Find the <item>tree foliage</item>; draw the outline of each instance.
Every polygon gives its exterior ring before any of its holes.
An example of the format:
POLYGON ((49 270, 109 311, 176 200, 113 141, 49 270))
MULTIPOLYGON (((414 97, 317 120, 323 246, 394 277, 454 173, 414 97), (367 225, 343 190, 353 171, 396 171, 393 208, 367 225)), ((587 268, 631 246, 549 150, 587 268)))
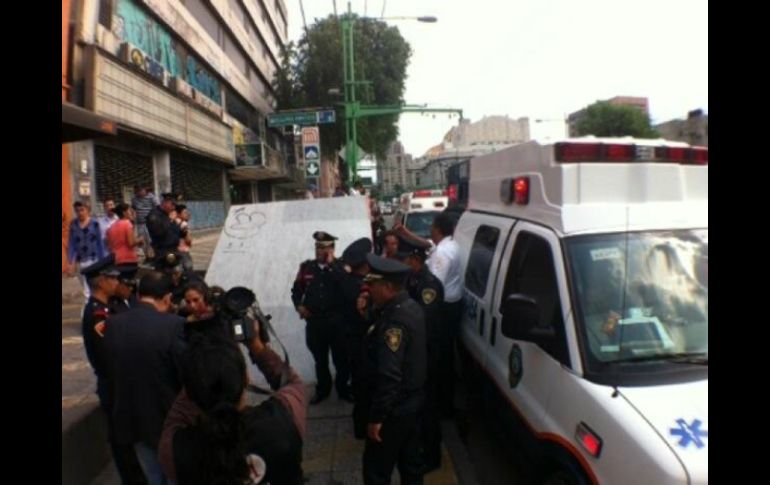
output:
MULTIPOLYGON (((333 125, 320 125, 323 152, 327 155, 339 150, 345 144, 345 124, 342 106, 344 87, 342 35, 340 21, 332 15, 309 26, 297 45, 289 44, 283 53, 282 64, 273 82, 279 110, 337 106, 337 123, 333 125), (328 94, 331 88, 339 88, 340 95, 328 94)), ((403 103, 407 67, 412 49, 397 29, 375 19, 354 18, 354 59, 356 81, 372 81, 369 85, 356 85, 356 99, 363 104, 390 105, 403 103)), ((362 118, 358 120, 357 131, 358 144, 367 152, 383 158, 388 147, 398 136, 397 115, 362 118)))
POLYGON ((587 107, 585 113, 577 123, 576 128, 579 135, 593 135, 599 137, 612 137, 629 136, 641 138, 655 138, 659 136, 658 132, 651 127, 649 116, 637 107, 625 105, 614 105, 606 101, 599 101, 587 107))

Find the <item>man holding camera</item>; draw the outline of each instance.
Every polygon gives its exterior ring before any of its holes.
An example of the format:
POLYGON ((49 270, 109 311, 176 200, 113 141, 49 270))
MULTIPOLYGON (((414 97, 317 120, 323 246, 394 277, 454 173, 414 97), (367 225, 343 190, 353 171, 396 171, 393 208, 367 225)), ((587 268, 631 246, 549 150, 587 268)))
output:
POLYGON ((371 270, 365 279, 369 286, 369 294, 374 307, 375 319, 365 338, 365 368, 367 391, 364 402, 355 404, 367 406, 367 437, 363 460, 364 484, 369 485, 390 485, 392 471, 397 462, 401 478, 401 484, 422 484, 423 467, 420 452, 419 422, 424 402, 424 387, 426 379, 426 335, 423 311, 404 289, 404 284, 410 269, 405 264, 368 253, 367 261, 371 270))
POLYGON ((328 356, 330 348, 337 374, 335 384, 339 398, 352 401, 348 382, 350 377, 349 360, 345 347, 343 312, 344 300, 340 282, 344 278, 345 272, 342 266, 334 257, 334 242, 337 238, 325 232, 319 231, 314 233, 316 259, 307 260, 301 264, 292 289, 292 301, 301 319, 306 319, 306 342, 314 358, 317 381, 316 393, 310 404, 318 404, 330 395, 332 383, 328 356))

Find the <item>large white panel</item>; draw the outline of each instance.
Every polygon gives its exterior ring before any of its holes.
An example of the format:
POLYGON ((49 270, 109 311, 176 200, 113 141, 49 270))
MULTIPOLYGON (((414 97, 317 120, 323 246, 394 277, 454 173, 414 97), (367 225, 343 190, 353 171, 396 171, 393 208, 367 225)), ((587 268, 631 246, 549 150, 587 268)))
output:
POLYGON ((271 315, 274 328, 286 347, 292 364, 306 382, 315 382, 313 359, 305 344, 305 322, 299 319, 291 300, 291 289, 301 261, 314 258, 313 232, 321 230, 340 238, 336 243, 336 256, 340 256, 345 247, 357 239, 371 236, 367 197, 340 197, 331 198, 254 204, 231 207, 207 272, 206 280, 209 285, 218 285, 226 289, 236 286, 246 286, 254 291, 264 312, 271 315))

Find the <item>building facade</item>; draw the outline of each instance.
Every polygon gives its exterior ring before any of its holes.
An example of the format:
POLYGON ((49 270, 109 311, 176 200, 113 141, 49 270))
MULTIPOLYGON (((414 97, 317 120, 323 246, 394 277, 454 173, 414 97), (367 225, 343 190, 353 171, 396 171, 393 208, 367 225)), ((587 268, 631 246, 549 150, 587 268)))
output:
POLYGON ((441 143, 429 149, 410 172, 410 178, 414 188, 445 188, 447 184, 447 170, 454 165, 479 155, 495 152, 513 145, 529 141, 530 137, 529 119, 525 117, 517 119, 513 119, 506 116, 489 116, 473 123, 466 119, 461 120, 459 124, 448 131, 441 143))
POLYGON ((63 185, 68 184, 74 199, 89 201, 95 210, 106 197, 129 201, 135 185, 149 186, 157 194, 171 190, 181 195, 192 212, 192 228, 222 226, 230 203, 262 202, 296 197, 297 189, 305 187, 304 173, 297 169, 292 150, 292 135, 281 130, 267 127, 266 116, 274 110, 275 101, 271 83, 280 61, 280 52, 286 41, 288 16, 284 0, 72 0, 66 42, 69 58, 65 61, 63 44, 63 83, 68 85, 67 101, 72 104, 117 122, 117 135, 69 143, 63 165, 68 165, 68 174, 63 173, 63 185))
POLYGON ((412 166, 412 155, 405 152, 403 145, 400 141, 395 141, 390 146, 386 154, 386 159, 381 161, 377 160, 377 180, 383 194, 396 194, 401 191, 408 190, 410 183, 407 174, 408 167, 412 166))
POLYGON ((672 120, 654 126, 660 133, 662 138, 675 141, 682 141, 693 145, 704 146, 708 146, 708 115, 703 113, 702 109, 696 109, 688 113, 687 119, 683 120, 679 119, 672 120))

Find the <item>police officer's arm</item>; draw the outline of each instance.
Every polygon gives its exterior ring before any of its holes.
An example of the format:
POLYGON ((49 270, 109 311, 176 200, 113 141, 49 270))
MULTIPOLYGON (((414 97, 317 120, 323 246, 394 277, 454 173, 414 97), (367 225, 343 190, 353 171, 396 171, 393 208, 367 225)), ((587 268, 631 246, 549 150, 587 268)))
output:
POLYGON ((384 332, 378 336, 380 340, 375 347, 377 365, 375 386, 372 395, 372 402, 369 412, 368 423, 382 423, 385 418, 389 416, 393 409, 401 389, 403 376, 402 371, 405 354, 407 336, 404 327, 397 322, 388 322, 384 327, 384 332))
POLYGON ((305 263, 301 264, 291 290, 291 296, 294 307, 298 308, 301 304, 304 293, 305 288, 303 274, 304 264, 305 263))

